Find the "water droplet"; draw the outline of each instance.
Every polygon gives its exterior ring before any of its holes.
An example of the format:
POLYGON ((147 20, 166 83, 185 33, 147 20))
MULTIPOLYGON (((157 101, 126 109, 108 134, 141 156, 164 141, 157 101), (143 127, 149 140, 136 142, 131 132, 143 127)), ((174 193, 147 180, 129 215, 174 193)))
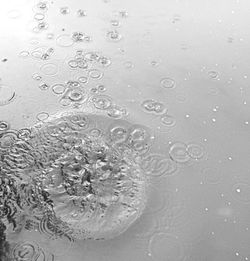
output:
POLYGON ((22 58, 26 58, 31 54, 27 51, 21 51, 18 56, 22 58))
POLYGON ((79 17, 83 17, 87 16, 87 12, 85 10, 81 9, 80 9, 78 10, 77 11, 77 16, 79 17))
POLYGON ((107 115, 112 118, 119 119, 127 115, 128 114, 126 109, 120 106, 113 104, 107 111, 107 115))
POLYGON ((149 255, 151 256, 158 261, 166 261, 167 259, 173 261, 178 261, 182 260, 184 256, 184 252, 183 247, 180 240, 176 237, 170 234, 164 233, 155 233, 151 238, 149 244, 149 255))
POLYGON ((161 154, 151 154, 142 159, 141 165, 142 163, 142 168, 146 171, 147 175, 154 177, 157 177, 165 175, 167 176, 172 175, 177 172, 177 166, 176 162, 175 162, 166 156, 161 154))
POLYGON ((0 133, 7 131, 10 127, 9 123, 5 121, 0 121, 0 133))
POLYGON ((160 82, 161 86, 165 88, 174 88, 176 85, 175 80, 171 78, 165 77, 166 78, 162 78, 160 82))
POLYGON ((110 30, 112 31, 108 31, 106 35, 106 36, 109 41, 117 42, 121 40, 122 39, 122 35, 116 30, 110 30))
POLYGON ((112 105, 112 98, 106 95, 94 95, 91 99, 92 103, 94 104, 95 108, 103 110, 105 110, 111 107, 112 105))
POLYGON ((70 35, 68 34, 61 34, 63 35, 59 35, 56 40, 57 45, 61 46, 62 47, 68 47, 72 46, 74 42, 70 35))
POLYGON ((213 79, 217 79, 219 74, 218 73, 217 71, 210 71, 208 72, 209 78, 213 79))
POLYGON ((38 245, 32 242, 33 243, 26 242, 22 242, 24 243, 19 243, 19 244, 15 246, 12 252, 12 258, 13 256, 14 260, 23 261, 33 261, 38 260, 40 254, 40 250, 38 245))
POLYGON ((232 190, 233 196, 235 199, 244 203, 249 203, 250 201, 250 185, 246 183, 237 183, 233 185, 232 190))
POLYGON ((79 82, 84 84, 88 83, 88 77, 84 76, 80 76, 78 79, 79 82))
POLYGON ((47 39, 54 39, 54 33, 48 33, 46 36, 47 39))
POLYGON ((51 87, 46 83, 41 83, 40 85, 39 83, 39 88, 44 91, 49 89, 51 87))
POLYGON ((120 24, 119 20, 113 19, 110 21, 111 25, 116 27, 120 25, 120 24))
POLYGON ((46 112, 41 112, 37 114, 36 117, 38 121, 44 121, 48 119, 49 118, 49 114, 46 112))
POLYGON ((185 163, 189 161, 190 159, 190 157, 188 153, 187 152, 187 145, 185 143, 181 142, 174 142, 170 147, 169 152, 170 158, 178 163, 185 163))
POLYGON ((15 93, 14 89, 9 86, 4 85, 0 85, 0 106, 3 106, 8 104, 12 102, 13 102, 16 97, 16 93, 15 93))
POLYGON ((44 13, 37 13, 34 15, 34 19, 40 21, 44 19, 45 17, 44 13))
POLYGON ((166 126, 169 127, 174 127, 176 125, 176 121, 175 117, 172 116, 168 114, 163 114, 165 115, 162 115, 160 119, 161 119, 161 123, 166 126))
POLYGON ((64 15, 66 15, 70 13, 70 12, 69 8, 65 6, 66 7, 61 7, 60 9, 60 13, 64 15))
POLYGON ((33 79, 37 81, 43 80, 42 79, 42 78, 39 74, 35 73, 32 75, 32 77, 33 79))
POLYGON ((94 79, 101 79, 103 76, 103 74, 100 70, 96 69, 92 69, 88 71, 89 76, 94 79))
POLYGON ((191 158, 196 159, 201 159, 204 155, 204 149, 202 145, 195 143, 191 143, 187 144, 187 152, 191 158))
POLYGON ((57 74, 58 72, 58 66, 56 64, 52 63, 45 63, 47 64, 43 64, 40 68, 40 71, 44 74, 49 76, 53 76, 57 74))

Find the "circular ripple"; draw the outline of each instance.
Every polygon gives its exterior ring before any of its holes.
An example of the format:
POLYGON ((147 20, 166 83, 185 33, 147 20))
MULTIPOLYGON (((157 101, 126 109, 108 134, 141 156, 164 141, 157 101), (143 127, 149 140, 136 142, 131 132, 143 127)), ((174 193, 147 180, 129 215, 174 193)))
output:
POLYGON ((176 86, 175 80, 171 78, 165 77, 166 78, 162 78, 160 82, 161 86, 165 88, 170 88, 168 89, 173 88, 176 86))
POLYGON ((176 236, 170 234, 164 233, 155 233, 151 238, 149 244, 149 254, 158 261, 179 261, 183 259, 184 252, 182 244, 180 242, 176 236))
POLYGON ((250 203, 250 185, 246 183, 237 183, 233 185, 232 190, 233 196, 235 199, 244 203, 250 203))
POLYGON ((188 153, 187 152, 187 145, 185 143, 181 142, 176 142, 172 144, 169 150, 169 154, 171 159, 179 163, 185 163, 189 161, 190 159, 190 157, 188 153))
POLYGON ((189 143, 191 144, 187 144, 187 152, 190 157, 194 159, 199 159, 203 158, 204 154, 204 149, 202 145, 195 143, 189 143))
POLYGON ((106 95, 93 95, 95 96, 91 97, 91 102, 93 103, 94 107, 101 110, 105 110, 109 109, 112 105, 112 98, 106 95))
POLYGON ((167 176, 175 174, 177 170, 177 166, 176 162, 172 160, 166 156, 161 154, 151 154, 142 159, 141 165, 144 170, 147 174, 148 175, 153 177, 157 177, 165 175, 167 176))
POLYGON ((38 258, 40 254, 39 251, 39 247, 38 245, 34 243, 25 242, 19 244, 13 249, 12 256, 16 261, 36 261, 38 258))
POLYGON ((52 90, 55 94, 59 95, 64 93, 66 89, 66 86, 63 84, 55 84, 52 86, 52 90))

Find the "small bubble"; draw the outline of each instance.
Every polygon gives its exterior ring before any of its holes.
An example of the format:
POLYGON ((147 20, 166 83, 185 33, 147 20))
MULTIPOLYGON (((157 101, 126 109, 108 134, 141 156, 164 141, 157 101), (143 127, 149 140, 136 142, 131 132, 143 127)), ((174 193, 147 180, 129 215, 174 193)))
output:
POLYGON ((8 130, 10 127, 9 123, 5 121, 0 121, 0 132, 4 132, 8 130))
POLYGON ((187 152, 191 158, 196 159, 201 159, 204 155, 204 149, 202 145, 195 143, 189 143, 187 146, 187 152))
POLYGON ((54 39, 54 34, 52 33, 48 33, 46 37, 48 38, 46 39, 54 39))
POLYGON ((78 64, 76 60, 72 60, 68 61, 68 64, 70 68, 74 69, 78 67, 78 64))
POLYGON ((116 42, 121 40, 122 38, 121 34, 116 30, 110 30, 112 31, 108 31, 106 35, 106 36, 108 40, 116 42))
POLYGON ((90 77, 94 79, 101 79, 103 76, 103 74, 100 70, 96 69, 92 69, 88 71, 90 77))
POLYGON ((166 78, 162 78, 160 82, 161 86, 165 88, 174 88, 176 85, 175 80, 171 78, 165 77, 166 78))
POLYGON ((237 183, 233 185, 232 190, 233 195, 235 199, 244 203, 249 203, 250 201, 250 185, 246 183, 237 183))
POLYGON ((45 17, 46 16, 42 13, 36 13, 34 16, 34 18, 35 20, 40 21, 44 19, 45 17))
POLYGON ((65 6, 66 7, 61 7, 60 9, 60 13, 64 15, 66 15, 70 13, 70 12, 69 8, 65 6))
POLYGON ((78 79, 79 82, 84 84, 88 83, 88 77, 84 76, 80 76, 78 79))
POLYGON ((66 86, 63 84, 55 84, 52 86, 52 90, 55 94, 59 95, 64 93, 66 89, 66 86))
POLYGON ((44 21, 40 22, 39 22, 37 26, 38 29, 41 30, 46 30, 48 27, 49 26, 48 23, 47 23, 44 21))
POLYGON ((104 95, 96 95, 92 97, 91 100, 96 108, 98 109, 105 110, 109 109, 112 105, 112 101, 111 97, 104 95))
POLYGON ((217 71, 210 71, 208 72, 209 78, 213 79, 217 79, 219 74, 218 73, 217 71))
POLYGON ((107 67, 111 65, 111 59, 110 59, 106 57, 102 56, 99 58, 99 62, 102 66, 107 67))
POLYGON ((165 114, 161 116, 161 123, 165 125, 165 126, 172 127, 176 125, 176 121, 175 117, 172 116, 168 114, 165 114))
POLYGON ((185 143, 181 142, 174 142, 171 146, 169 150, 169 152, 170 158, 178 163, 185 163, 189 161, 190 159, 190 157, 188 153, 187 152, 187 145, 185 143))
POLYGON ((119 119, 127 115, 127 110, 124 108, 114 104, 115 105, 110 106, 112 107, 108 109, 107 114, 108 116, 112 118, 119 119))
POLYGON ((40 85, 39 83, 39 88, 42 90, 48 90, 50 86, 46 83, 41 83, 40 85))
POLYGON ((119 20, 116 20, 114 19, 110 21, 111 25, 116 27, 120 25, 120 24, 119 20))
POLYGON ((42 75, 41 77, 38 73, 34 73, 32 76, 33 79, 37 81, 43 80, 42 79, 42 75))
POLYGON ((89 42, 91 40, 90 36, 87 35, 81 32, 73 32, 72 36, 72 40, 75 42, 84 42, 82 41, 89 42))
POLYGON ((105 86, 101 84, 102 85, 98 85, 97 88, 99 92, 105 92, 106 91, 106 87, 105 86))
POLYGON ((77 12, 77 16, 79 17, 83 17, 87 16, 87 12, 86 11, 82 9, 78 9, 77 12))
POLYGON ((41 112, 37 114, 36 117, 38 121, 44 121, 49 118, 49 114, 46 112, 41 112))

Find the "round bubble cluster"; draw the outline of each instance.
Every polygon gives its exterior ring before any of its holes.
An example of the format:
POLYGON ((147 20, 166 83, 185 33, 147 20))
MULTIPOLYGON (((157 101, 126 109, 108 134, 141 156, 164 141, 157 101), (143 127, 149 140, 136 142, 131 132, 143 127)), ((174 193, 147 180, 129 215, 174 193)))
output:
MULTIPOLYGON (((0 166, 1 175, 0 182, 0 194, 4 196, 0 197, 0 219, 5 218, 15 227, 15 223, 25 217, 27 222, 21 226, 29 229, 33 227, 49 237, 66 237, 70 239, 106 239, 115 237, 125 231, 142 213, 145 208, 147 181, 139 159, 148 152, 152 139, 152 135, 149 129, 142 125, 130 123, 124 120, 116 120, 102 115, 77 112, 67 112, 50 118, 31 128, 14 131, 8 129, 0 135, 0 155, 1 159, 0 166)), ((18 256, 22 251, 28 257, 39 255, 35 246, 30 244, 23 244, 17 246, 13 251, 13 256, 18 256)))

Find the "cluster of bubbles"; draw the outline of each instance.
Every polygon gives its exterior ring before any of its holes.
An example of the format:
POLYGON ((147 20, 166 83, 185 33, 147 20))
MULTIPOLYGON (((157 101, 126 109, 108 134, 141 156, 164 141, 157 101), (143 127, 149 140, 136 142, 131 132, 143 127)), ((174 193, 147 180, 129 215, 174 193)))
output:
POLYGON ((34 15, 34 20, 36 24, 32 29, 33 32, 38 33, 48 29, 48 25, 49 26, 45 19, 48 9, 48 2, 46 1, 40 1, 33 7, 34 15))
MULTIPOLYGON (((146 178, 140 164, 141 158, 146 156, 152 143, 152 135, 149 129, 142 125, 132 124, 124 120, 115 120, 102 115, 90 114, 79 112, 67 112, 43 121, 43 124, 19 130, 10 130, 8 125, 0 135, 0 169, 1 173, 0 184, 0 221, 11 225, 14 231, 35 228, 42 234, 51 237, 65 237, 70 240, 79 239, 102 239, 111 238, 118 235, 124 231, 141 215, 146 203, 146 178), (106 127, 100 128, 103 123, 106 127)), ((31 245, 18 245, 13 251, 13 255, 17 255, 24 251, 22 255, 42 255, 41 250, 31 245)))
POLYGON ((78 31, 77 32, 73 32, 72 36, 72 40, 75 42, 89 42, 91 41, 91 37, 88 35, 82 32, 78 31))
POLYGON ((168 130, 176 125, 176 121, 175 117, 174 117, 167 112, 167 109, 165 105, 161 102, 156 101, 153 99, 146 99, 148 100, 144 100, 141 104, 142 109, 147 113, 151 113, 157 115, 160 120, 161 125, 159 128, 160 131, 168 131, 168 130))

